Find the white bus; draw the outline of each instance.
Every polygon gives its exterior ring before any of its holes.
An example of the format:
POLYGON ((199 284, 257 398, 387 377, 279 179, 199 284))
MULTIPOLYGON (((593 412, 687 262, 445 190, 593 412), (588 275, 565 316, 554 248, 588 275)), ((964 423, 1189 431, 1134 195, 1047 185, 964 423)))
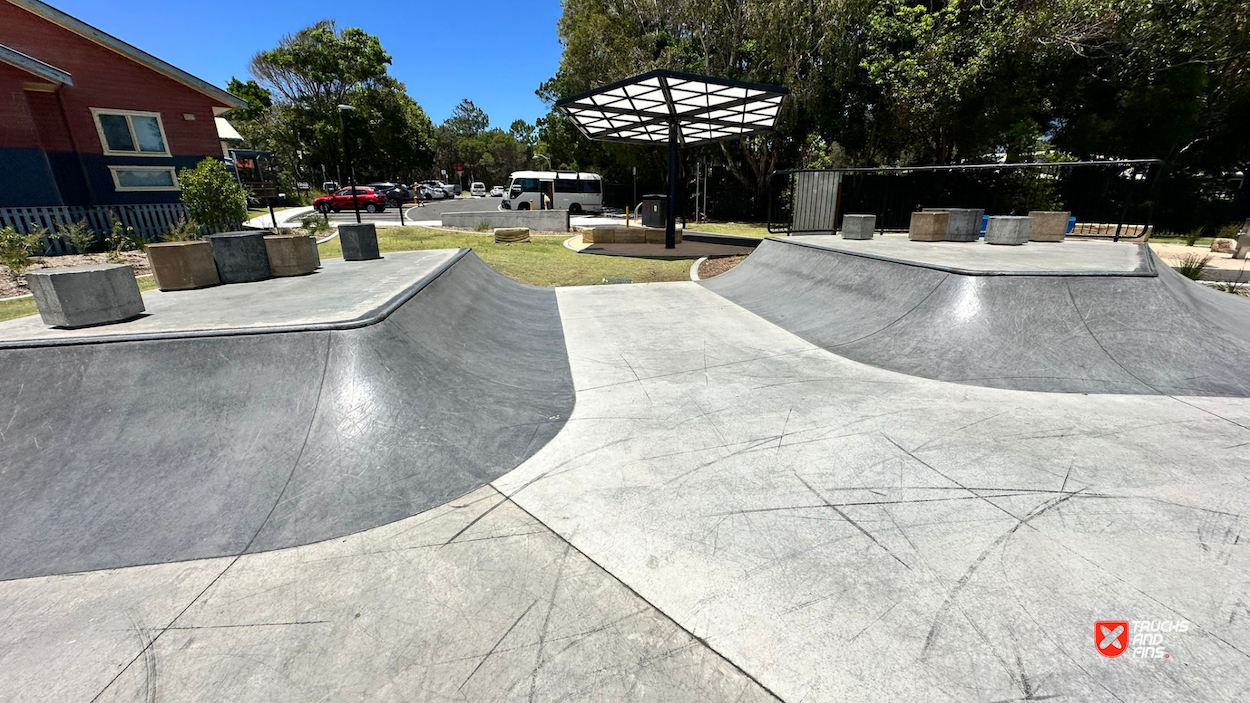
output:
POLYGON ((502 209, 524 210, 533 209, 567 209, 572 214, 601 211, 603 207, 602 180, 598 174, 584 172, 562 171, 519 171, 511 174, 508 188, 500 205, 502 209), (542 198, 545 192, 547 199, 542 198))

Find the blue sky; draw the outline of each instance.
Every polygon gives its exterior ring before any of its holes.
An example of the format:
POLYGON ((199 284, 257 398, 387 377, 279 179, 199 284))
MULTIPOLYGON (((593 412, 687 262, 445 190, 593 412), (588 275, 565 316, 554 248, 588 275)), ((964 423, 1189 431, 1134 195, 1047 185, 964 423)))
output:
POLYGON ((559 0, 541 0, 520 3, 466 2, 459 0, 421 0, 417 2, 332 2, 325 0, 214 0, 207 2, 136 0, 51 0, 51 5, 203 79, 224 87, 232 76, 247 78, 247 63, 256 52, 273 47, 281 37, 321 19, 335 19, 341 27, 358 26, 377 36, 394 60, 389 72, 407 85, 410 94, 436 123, 446 119, 460 99, 468 98, 487 112, 493 125, 505 129, 517 117, 532 122, 548 110, 534 93, 540 82, 554 75, 561 55, 555 27, 561 12, 559 0), (395 9, 410 6, 410 13, 395 9))

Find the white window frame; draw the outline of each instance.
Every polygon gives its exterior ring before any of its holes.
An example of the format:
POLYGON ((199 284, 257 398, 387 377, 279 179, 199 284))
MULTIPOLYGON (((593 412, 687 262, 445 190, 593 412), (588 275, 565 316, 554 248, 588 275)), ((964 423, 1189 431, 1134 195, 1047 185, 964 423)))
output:
POLYGON ((109 165, 108 168, 112 177, 115 191, 120 192, 176 192, 181 190, 175 167, 171 166, 145 166, 123 165, 109 165), (121 185, 117 175, 119 170, 124 171, 160 171, 170 173, 174 186, 135 187, 121 185))
POLYGON ((128 156, 166 158, 171 157, 170 144, 165 131, 161 114, 157 112, 152 112, 102 108, 90 108, 104 154, 110 156, 128 156), (132 143, 136 147, 136 151, 115 151, 110 149, 100 119, 101 115, 123 116, 127 118, 127 124, 131 134, 132 143), (147 152, 138 150, 139 142, 130 118, 135 116, 156 118, 162 141, 165 148, 164 152, 147 152))

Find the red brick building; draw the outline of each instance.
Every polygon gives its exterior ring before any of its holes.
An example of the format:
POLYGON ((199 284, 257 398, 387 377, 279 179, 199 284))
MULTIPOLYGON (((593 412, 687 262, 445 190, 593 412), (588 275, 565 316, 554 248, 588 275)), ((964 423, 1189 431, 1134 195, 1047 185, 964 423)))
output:
POLYGON ((243 103, 236 97, 39 1, 31 0, 0 0, 0 207, 47 206, 87 206, 175 202, 179 200, 176 171, 208 157, 223 157, 214 117, 243 103))

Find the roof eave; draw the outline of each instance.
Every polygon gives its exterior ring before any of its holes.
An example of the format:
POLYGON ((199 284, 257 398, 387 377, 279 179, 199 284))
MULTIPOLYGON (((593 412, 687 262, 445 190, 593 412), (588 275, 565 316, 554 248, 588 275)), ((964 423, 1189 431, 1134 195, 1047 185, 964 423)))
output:
POLYGON ((68 72, 47 63, 4 45, 0 44, 0 62, 13 66, 56 84, 73 86, 72 75, 68 72))

